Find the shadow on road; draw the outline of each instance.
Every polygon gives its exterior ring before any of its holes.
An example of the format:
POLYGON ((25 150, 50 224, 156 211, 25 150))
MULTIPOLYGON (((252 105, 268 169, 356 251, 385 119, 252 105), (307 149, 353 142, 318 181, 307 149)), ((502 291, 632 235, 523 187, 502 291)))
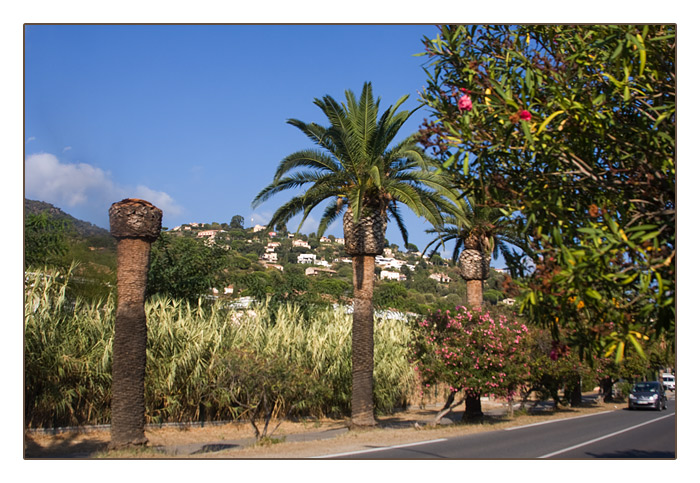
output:
POLYGON ((631 450, 626 451, 620 451, 604 453, 598 453, 586 452, 587 455, 593 458, 622 459, 632 458, 641 459, 675 459, 676 455, 675 452, 667 451, 653 451, 631 450))

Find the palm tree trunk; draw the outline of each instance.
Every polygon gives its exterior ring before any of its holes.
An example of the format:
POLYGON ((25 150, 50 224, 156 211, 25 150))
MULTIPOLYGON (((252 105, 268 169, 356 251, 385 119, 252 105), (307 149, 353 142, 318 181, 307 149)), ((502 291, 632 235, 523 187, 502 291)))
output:
POLYGON ((481 307, 483 300, 483 280, 466 280, 467 288, 467 302, 468 306, 473 307, 481 307))
POLYGON ((109 212, 111 233, 117 240, 117 291, 118 295, 113 346, 111 423, 111 449, 137 445, 145 445, 148 441, 144 434, 145 420, 145 381, 147 330, 144 306, 151 243, 157 239, 161 229, 162 211, 145 200, 126 199, 111 206, 109 212))
POLYGON ((373 255, 355 255, 353 261, 354 303, 352 337, 352 390, 351 411, 352 425, 361 427, 372 426, 376 424, 373 411, 374 324, 373 298, 375 260, 373 255))
POLYGON ((150 251, 150 243, 144 240, 127 238, 118 241, 117 255, 119 262, 117 269, 118 303, 116 315, 114 340, 113 342, 111 447, 115 448, 133 445, 144 445, 148 441, 144 434, 145 414, 144 384, 145 378, 147 331, 144 301, 150 251))

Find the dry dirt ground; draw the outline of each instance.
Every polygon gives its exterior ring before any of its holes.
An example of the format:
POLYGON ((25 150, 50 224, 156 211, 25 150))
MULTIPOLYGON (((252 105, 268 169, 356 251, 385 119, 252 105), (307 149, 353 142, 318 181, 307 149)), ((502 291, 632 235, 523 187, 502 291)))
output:
POLYGON ((347 431, 347 420, 284 421, 272 435, 270 440, 256 443, 251 424, 237 423, 182 428, 166 427, 146 429, 149 444, 146 448, 117 451, 107 451, 110 435, 109 430, 98 430, 49 434, 26 432, 24 438, 24 459, 43 458, 135 458, 139 459, 156 458, 194 458, 293 459, 335 454, 385 446, 390 446, 528 424, 554 418, 564 418, 621 408, 621 404, 590 402, 581 408, 567 408, 554 411, 550 406, 527 412, 516 412, 513 417, 508 417, 502 403, 486 401, 481 403, 486 416, 480 423, 460 424, 462 412, 456 411, 447 416, 457 423, 432 427, 426 425, 439 410, 438 406, 422 409, 416 408, 377 418, 378 426, 373 429, 347 431))

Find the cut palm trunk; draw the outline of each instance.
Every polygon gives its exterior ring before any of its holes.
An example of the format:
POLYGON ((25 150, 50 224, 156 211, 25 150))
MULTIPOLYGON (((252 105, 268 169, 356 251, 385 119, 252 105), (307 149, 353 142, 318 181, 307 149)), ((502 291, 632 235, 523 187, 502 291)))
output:
POLYGON ((111 449, 147 444, 144 431, 145 417, 144 383, 145 379, 147 333, 144 305, 151 243, 157 239, 161 229, 162 211, 144 200, 126 199, 112 205, 109 211, 111 233, 117 240, 117 289, 118 297, 113 347, 111 425, 111 449))
POLYGON ((460 274, 467 283, 467 302, 470 307, 480 307, 483 303, 483 281, 488 278, 491 255, 485 255, 482 250, 474 249, 464 249, 461 254, 458 262, 459 266, 460 274))

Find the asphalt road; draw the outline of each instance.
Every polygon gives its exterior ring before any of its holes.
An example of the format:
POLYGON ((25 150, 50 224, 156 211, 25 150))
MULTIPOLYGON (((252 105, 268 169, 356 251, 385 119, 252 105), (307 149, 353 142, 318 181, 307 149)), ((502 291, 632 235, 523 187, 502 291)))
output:
POLYGON ((357 452, 327 456, 344 459, 528 459, 549 458, 553 459, 632 458, 676 458, 676 400, 669 400, 668 409, 663 411, 622 409, 590 415, 482 433, 392 447, 372 448, 357 452))

